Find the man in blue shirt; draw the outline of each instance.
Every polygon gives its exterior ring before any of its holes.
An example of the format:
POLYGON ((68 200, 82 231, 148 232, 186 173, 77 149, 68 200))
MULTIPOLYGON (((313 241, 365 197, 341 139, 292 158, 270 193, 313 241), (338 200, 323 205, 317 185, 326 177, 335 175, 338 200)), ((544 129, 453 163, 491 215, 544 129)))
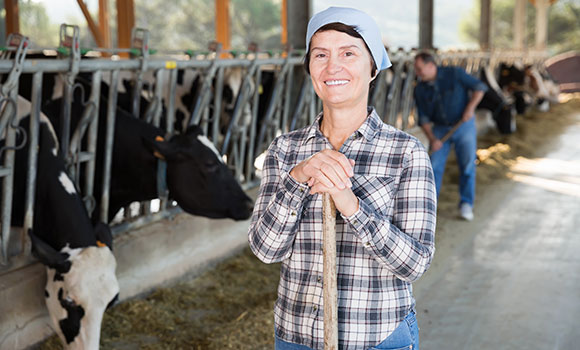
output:
POLYGON ((415 58, 415 68, 416 74, 420 80, 415 89, 414 93, 418 114, 418 123, 430 141, 431 158, 436 184, 437 194, 439 194, 445 166, 452 144, 456 153, 460 174, 459 190, 460 194, 460 216, 467 220, 473 220, 473 206, 475 194, 476 168, 475 164, 477 144, 474 112, 476 107, 483 97, 487 87, 484 83, 466 73, 462 68, 449 66, 437 66, 433 56, 428 53, 418 53, 415 58), (457 123, 461 123, 459 127, 448 140, 442 143, 441 138, 451 130, 457 123))

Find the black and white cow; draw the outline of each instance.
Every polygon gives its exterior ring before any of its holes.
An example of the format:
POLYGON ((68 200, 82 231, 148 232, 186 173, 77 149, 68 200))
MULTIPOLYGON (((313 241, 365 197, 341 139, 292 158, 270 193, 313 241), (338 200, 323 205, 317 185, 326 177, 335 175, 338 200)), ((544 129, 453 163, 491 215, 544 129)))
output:
POLYGON ((498 82, 505 94, 509 94, 514 96, 516 109, 519 114, 523 114, 530 107, 534 105, 540 111, 545 112, 549 110, 550 104, 558 103, 558 98, 560 91, 558 86, 554 80, 544 68, 540 70, 537 66, 531 65, 524 66, 518 63, 510 64, 501 63, 499 67, 500 76, 498 82))
MULTIPOLYGON (((157 173, 158 163, 162 157, 167 163, 166 180, 170 198, 176 200, 180 207, 190 214, 216 218, 231 218, 235 220, 244 220, 250 216, 253 208, 253 202, 245 193, 213 145, 197 126, 190 127, 184 133, 175 135, 169 140, 163 140, 164 131, 139 119, 135 118, 122 109, 117 108, 116 112, 108 220, 113 220, 116 213, 123 207, 133 202, 158 198, 157 173)), ((105 151, 105 137, 99 136, 97 148, 97 165, 95 181, 95 193, 101 193, 103 159, 105 151)), ((53 100, 44 105, 43 109, 58 130, 61 100, 53 100)), ((71 109, 73 118, 71 130, 75 129, 84 108, 80 96, 76 96, 71 109)), ((104 135, 106 126, 106 114, 107 98, 101 97, 99 112, 99 135, 104 135)), ((99 209, 100 198, 95 198, 99 209)))
POLYGON ((503 95, 502 91, 490 69, 487 66, 480 69, 480 79, 489 87, 476 109, 485 109, 490 111, 496 124, 498 131, 504 134, 512 133, 516 131, 516 113, 512 102, 511 102, 503 95))
MULTIPOLYGON (((49 120, 42 114, 40 123, 33 227, 30 233, 33 254, 47 268, 47 279, 45 292, 46 304, 55 329, 66 349, 99 349, 101 323, 105 309, 118 297, 119 285, 115 275, 116 261, 112 253, 112 237, 108 226, 101 223, 93 226, 83 203, 73 183, 66 173, 64 160, 58 153, 59 145, 53 128, 49 120)), ((12 226, 22 226, 24 215, 24 199, 26 174, 28 167, 28 146, 16 151, 13 199, 12 226)), ((22 129, 28 129, 31 103, 19 97, 18 104, 18 114, 22 129)), ((18 144, 24 140, 21 132, 18 137, 18 144)))

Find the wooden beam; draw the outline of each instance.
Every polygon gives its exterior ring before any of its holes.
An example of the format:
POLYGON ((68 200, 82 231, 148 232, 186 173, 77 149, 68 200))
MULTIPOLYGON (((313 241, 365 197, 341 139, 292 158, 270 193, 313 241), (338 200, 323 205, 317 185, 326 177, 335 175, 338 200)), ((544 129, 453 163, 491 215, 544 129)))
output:
POLYGON ((479 36, 480 48, 483 50, 489 50, 491 46, 490 32, 491 20, 491 0, 480 0, 480 31, 479 36))
POLYGON ((19 11, 18 0, 4 0, 4 4, 6 12, 6 35, 13 33, 19 33, 19 11))
POLYGON ((108 0, 99 0, 99 31, 101 34, 103 42, 102 47, 111 48, 111 41, 110 28, 109 15, 108 0))
POLYGON ((215 0, 216 12, 215 28, 216 30, 216 38, 217 42, 221 43, 223 50, 230 50, 230 29, 229 6, 229 0, 215 0))
POLYGON ((93 35, 93 36, 98 47, 103 47, 103 38, 98 26, 97 25, 94 21, 84 1, 85 0, 77 0, 77 2, 86 20, 90 30, 93 35))
MULTIPOLYGON (((131 44, 131 31, 135 24, 134 9, 134 4, 133 0, 117 0, 117 14, 118 48, 130 48, 131 44)), ((128 58, 128 55, 123 56, 128 58)))
POLYGON ((288 39, 288 31, 287 10, 287 0, 282 0, 281 9, 281 25, 282 29, 281 36, 281 44, 283 49, 287 49, 288 39))

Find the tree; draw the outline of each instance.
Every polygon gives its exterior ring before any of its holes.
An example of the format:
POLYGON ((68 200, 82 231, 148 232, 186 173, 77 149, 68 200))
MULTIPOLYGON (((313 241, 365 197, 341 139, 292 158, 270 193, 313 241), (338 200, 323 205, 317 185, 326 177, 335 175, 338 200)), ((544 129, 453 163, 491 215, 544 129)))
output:
POLYGON ((19 10, 20 30, 23 35, 28 36, 34 45, 40 47, 55 47, 58 45, 59 31, 59 24, 53 23, 50 19, 43 4, 37 3, 30 0, 24 0, 19 3, 19 10))

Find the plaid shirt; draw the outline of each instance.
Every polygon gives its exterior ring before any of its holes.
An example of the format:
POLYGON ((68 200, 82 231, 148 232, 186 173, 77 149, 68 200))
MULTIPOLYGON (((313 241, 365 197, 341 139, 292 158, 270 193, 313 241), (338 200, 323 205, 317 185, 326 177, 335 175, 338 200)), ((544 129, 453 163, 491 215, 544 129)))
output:
MULTIPOLYGON (((339 343, 340 349, 366 349, 379 343, 389 336, 415 305, 411 283, 419 278, 428 268, 434 253, 434 238, 436 222, 436 193, 430 161, 425 149, 417 139, 382 122, 373 109, 363 125, 346 140, 339 152, 356 161, 352 189, 359 200, 359 210, 348 218, 338 213, 336 218, 337 248, 339 343)), ((293 179, 289 174, 293 167, 315 153, 332 147, 319 128, 322 112, 311 126, 277 137, 270 146, 265 159, 260 190, 249 229, 249 243, 254 254, 265 263, 282 262, 275 312, 276 335, 283 340, 323 350, 323 315, 322 194, 310 195, 308 186, 293 179)))

